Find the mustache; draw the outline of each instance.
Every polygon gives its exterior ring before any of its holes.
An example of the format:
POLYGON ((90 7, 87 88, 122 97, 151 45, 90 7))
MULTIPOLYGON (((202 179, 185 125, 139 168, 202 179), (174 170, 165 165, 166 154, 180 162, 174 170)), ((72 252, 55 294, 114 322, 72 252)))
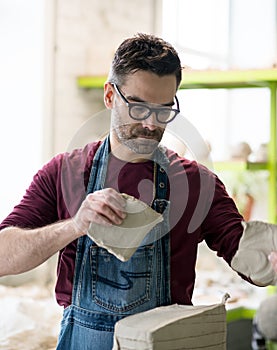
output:
POLYGON ((148 128, 144 128, 139 125, 136 125, 132 127, 131 132, 130 134, 131 138, 144 137, 146 137, 154 139, 158 141, 160 141, 162 137, 163 133, 163 130, 159 128, 157 128, 154 130, 149 130, 148 128))

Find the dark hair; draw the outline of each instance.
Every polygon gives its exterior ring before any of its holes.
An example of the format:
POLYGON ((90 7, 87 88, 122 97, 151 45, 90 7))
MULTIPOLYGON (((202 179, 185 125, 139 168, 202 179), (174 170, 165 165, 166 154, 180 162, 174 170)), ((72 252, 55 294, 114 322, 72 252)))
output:
POLYGON ((181 82, 181 63, 178 54, 171 44, 153 35, 139 33, 131 38, 129 38, 123 41, 116 51, 113 59, 109 76, 109 81, 121 85, 124 83, 126 76, 140 70, 148 71, 156 74, 160 76, 175 74, 176 78, 176 90, 181 82))

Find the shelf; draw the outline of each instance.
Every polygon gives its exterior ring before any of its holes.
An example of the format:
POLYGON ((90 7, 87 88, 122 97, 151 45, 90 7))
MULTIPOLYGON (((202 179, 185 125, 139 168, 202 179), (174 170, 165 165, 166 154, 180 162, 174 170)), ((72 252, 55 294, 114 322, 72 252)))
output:
POLYGON ((226 320, 227 322, 231 322, 243 319, 253 319, 256 313, 256 310, 254 309, 250 309, 242 307, 238 307, 236 308, 227 310, 226 315, 226 320))
POLYGON ((78 87, 88 89, 103 88, 104 84, 107 79, 107 76, 80 76, 78 77, 77 78, 77 83, 78 87))
POLYGON ((217 171, 242 171, 249 170, 253 171, 260 170, 268 170, 270 166, 266 163, 255 162, 237 161, 219 161, 213 163, 214 169, 217 171))
MULTIPOLYGON (((183 76, 180 87, 182 89, 217 88, 225 88, 268 87, 272 83, 277 81, 277 69, 267 69, 263 70, 234 70, 222 71, 208 70, 204 71, 190 70, 183 70, 183 76)), ((77 85, 81 88, 89 89, 94 88, 102 88, 107 79, 107 75, 103 76, 81 76, 77 77, 77 85)))
POLYGON ((266 87, 270 86, 271 82, 277 82, 277 69, 267 69, 265 70, 234 70, 222 71, 208 70, 204 71, 188 70, 183 72, 183 77, 180 88, 184 89, 215 88, 240 88, 255 87, 253 88, 262 87, 266 87))

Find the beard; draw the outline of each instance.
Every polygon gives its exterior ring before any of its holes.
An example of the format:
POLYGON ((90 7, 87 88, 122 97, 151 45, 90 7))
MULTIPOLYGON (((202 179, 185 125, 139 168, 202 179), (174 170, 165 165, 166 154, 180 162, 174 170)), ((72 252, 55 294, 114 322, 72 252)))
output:
POLYGON ((146 127, 143 127, 141 123, 127 123, 122 120, 118 111, 113 111, 116 112, 113 116, 112 129, 117 139, 120 143, 124 145, 133 152, 139 154, 149 154, 153 153, 158 146, 163 136, 164 130, 163 128, 157 126, 154 130, 150 130, 146 127))
POLYGON ((127 124, 118 126, 115 128, 113 130, 119 142, 124 145, 133 152, 140 154, 149 154, 153 153, 158 146, 163 136, 164 130, 160 128, 158 128, 152 131, 138 123, 134 124, 127 124))

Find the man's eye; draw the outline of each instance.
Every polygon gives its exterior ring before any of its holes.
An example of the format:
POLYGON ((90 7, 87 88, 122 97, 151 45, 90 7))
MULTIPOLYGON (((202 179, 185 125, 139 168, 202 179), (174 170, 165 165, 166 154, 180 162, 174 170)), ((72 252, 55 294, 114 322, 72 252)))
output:
POLYGON ((136 105, 138 106, 133 106, 132 111, 133 112, 137 114, 147 114, 149 112, 149 108, 148 108, 145 106, 140 106, 136 105))
POLYGON ((164 108, 159 110, 159 115, 162 117, 168 117, 170 115, 171 111, 171 109, 169 108, 164 108))

